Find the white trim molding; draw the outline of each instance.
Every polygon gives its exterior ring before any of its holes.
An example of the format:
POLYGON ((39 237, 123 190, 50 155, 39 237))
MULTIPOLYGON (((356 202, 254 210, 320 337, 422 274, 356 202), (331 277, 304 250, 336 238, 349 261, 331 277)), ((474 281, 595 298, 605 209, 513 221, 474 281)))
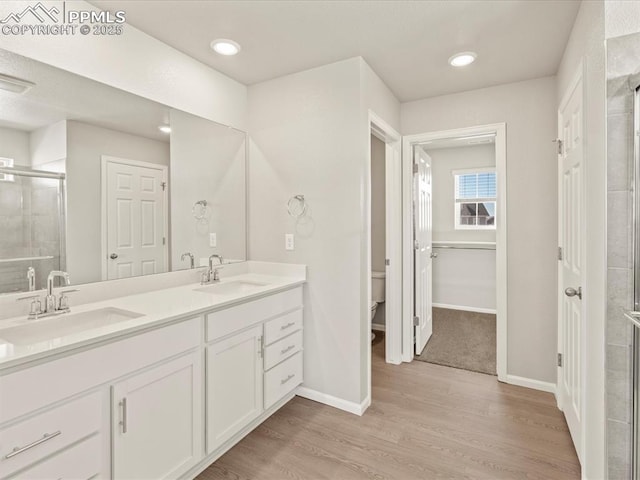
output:
POLYGON ((509 384, 528 388, 546 392, 556 395, 556 384, 514 375, 507 374, 504 382, 509 384))
POLYGON ((433 307, 447 309, 472 312, 477 313, 495 314, 497 313, 496 309, 483 308, 479 307, 466 306, 452 305, 447 304, 433 303, 433 307))
POLYGON ((371 397, 369 394, 361 404, 352 402, 302 386, 297 388, 295 395, 320 403, 348 412, 360 416, 362 416, 371 403, 371 397))

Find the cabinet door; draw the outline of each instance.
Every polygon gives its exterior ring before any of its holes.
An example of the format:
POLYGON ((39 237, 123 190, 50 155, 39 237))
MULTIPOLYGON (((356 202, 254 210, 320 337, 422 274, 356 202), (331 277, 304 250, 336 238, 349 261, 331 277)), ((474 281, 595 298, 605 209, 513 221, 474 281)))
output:
POLYGON ((263 399, 262 324, 207 347, 207 451, 209 454, 261 414, 263 399))
POLYGON ((202 444, 201 363, 201 356, 196 352, 162 364, 112 386, 113 451, 113 477, 119 480, 129 479, 136 480, 175 478, 192 466, 201 458, 202 444))

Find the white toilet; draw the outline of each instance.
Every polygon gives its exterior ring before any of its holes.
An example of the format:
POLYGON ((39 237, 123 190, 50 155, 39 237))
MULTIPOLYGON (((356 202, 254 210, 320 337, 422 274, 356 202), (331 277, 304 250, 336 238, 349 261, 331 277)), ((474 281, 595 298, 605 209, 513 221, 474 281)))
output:
MULTIPOLYGON (((371 286, 372 293, 371 312, 371 319, 373 322, 377 309, 378 305, 385 301, 385 280, 386 276, 385 272, 372 271, 371 286)), ((372 332, 371 337, 372 342, 375 338, 375 333, 372 332)))

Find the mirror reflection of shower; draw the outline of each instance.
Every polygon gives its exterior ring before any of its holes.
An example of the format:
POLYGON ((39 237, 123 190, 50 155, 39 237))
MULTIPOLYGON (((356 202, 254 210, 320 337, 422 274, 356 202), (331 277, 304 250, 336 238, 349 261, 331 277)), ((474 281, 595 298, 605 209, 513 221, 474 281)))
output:
POLYGON ((0 166, 0 293, 5 293, 45 288, 48 273, 53 270, 65 270, 65 207, 64 174, 14 167, 0 166))

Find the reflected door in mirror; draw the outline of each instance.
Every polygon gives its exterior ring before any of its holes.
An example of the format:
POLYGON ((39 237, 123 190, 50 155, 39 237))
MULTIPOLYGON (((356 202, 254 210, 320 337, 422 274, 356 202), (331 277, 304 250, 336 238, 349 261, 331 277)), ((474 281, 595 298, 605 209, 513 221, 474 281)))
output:
POLYGON ((106 182, 103 198, 106 203, 106 250, 103 254, 106 259, 106 279, 115 279, 166 272, 168 251, 166 243, 167 213, 165 188, 167 171, 165 167, 109 157, 104 157, 106 172, 106 182))

